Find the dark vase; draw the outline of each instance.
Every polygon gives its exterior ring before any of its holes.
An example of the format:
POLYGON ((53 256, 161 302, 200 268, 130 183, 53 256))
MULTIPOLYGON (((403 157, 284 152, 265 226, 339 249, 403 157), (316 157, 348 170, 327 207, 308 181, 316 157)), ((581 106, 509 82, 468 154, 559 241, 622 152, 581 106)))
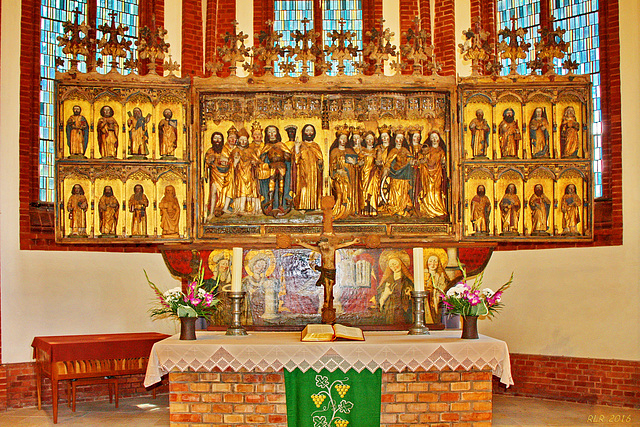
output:
POLYGON ((478 330, 477 326, 478 316, 463 316, 462 319, 462 334, 461 339, 477 339, 479 338, 478 334, 478 330))
POLYGON ((181 327, 180 336, 180 340, 196 340, 196 327, 195 329, 197 317, 180 317, 181 327))

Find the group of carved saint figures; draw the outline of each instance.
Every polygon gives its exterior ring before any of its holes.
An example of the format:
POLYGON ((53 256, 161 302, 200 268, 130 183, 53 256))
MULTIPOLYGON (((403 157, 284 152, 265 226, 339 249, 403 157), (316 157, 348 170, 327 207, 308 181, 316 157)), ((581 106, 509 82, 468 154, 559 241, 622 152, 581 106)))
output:
MULTIPOLYGON (((552 150, 551 141, 552 128, 547 117, 546 108, 536 107, 533 112, 528 124, 528 132, 529 150, 532 158, 550 158, 552 150)), ((503 110, 503 118, 497 128, 500 157, 507 159, 518 158, 523 138, 520 126, 516 117, 515 111, 510 107, 503 110)), ((580 150, 580 138, 581 126, 576 117, 574 106, 567 106, 564 110, 560 128, 560 158, 577 158, 580 150)), ((489 158, 491 126, 486 120, 482 109, 478 109, 475 113, 475 117, 469 122, 468 127, 471 134, 472 157, 480 159, 489 158)))
MULTIPOLYGON (((90 205, 81 184, 74 184, 70 196, 67 201, 66 206, 69 222, 69 237, 88 237, 88 231, 87 212, 90 205)), ((98 200, 97 204, 99 223, 99 232, 101 237, 118 237, 117 229, 120 212, 120 203, 114 194, 112 186, 106 185, 103 189, 103 193, 98 200)), ((174 185, 167 185, 164 189, 164 195, 159 204, 161 236, 165 238, 179 238, 179 225, 181 206, 176 196, 176 191, 174 185)), ((130 237, 148 237, 148 214, 149 200, 144 193, 144 187, 140 184, 135 184, 133 193, 128 200, 128 208, 131 215, 131 222, 130 237)))
MULTIPOLYGON (((151 119, 151 113, 144 116, 141 108, 135 107, 132 111, 128 111, 127 127, 128 145, 126 152, 130 159, 146 159, 149 154, 149 123, 151 119)), ((116 159, 118 155, 120 128, 119 124, 115 117, 113 108, 105 104, 100 110, 100 116, 96 125, 96 135, 98 151, 102 159, 116 159)), ((73 113, 67 120, 65 128, 68 149, 71 158, 86 158, 89 139, 90 126, 87 120, 82 114, 82 107, 75 104, 72 108, 73 113)), ((158 150, 162 159, 170 160, 175 159, 175 152, 177 148, 178 136, 177 120, 173 119, 173 112, 169 107, 163 110, 163 119, 158 122, 158 150)))
MULTIPOLYGON (((528 200, 528 206, 530 213, 531 236, 550 236, 550 214, 552 210, 552 203, 545 193, 543 185, 537 184, 533 186, 533 191, 528 200)), ((512 183, 505 188, 505 192, 497 205, 501 222, 501 236, 519 236, 519 225, 522 203, 517 193, 517 186, 512 183)), ((564 193, 560 202, 560 210, 562 217, 562 235, 575 236, 581 234, 579 227, 583 203, 574 184, 567 184, 564 189, 564 193)), ((480 236, 489 234, 491 229, 490 220, 493 203, 486 195, 485 185, 477 185, 476 194, 470 201, 470 216, 473 227, 474 234, 480 236)))
POLYGON ((448 215, 447 202, 448 179, 445 142, 437 130, 430 131, 423 142, 422 127, 414 126, 403 127, 379 126, 377 135, 373 130, 345 125, 335 127, 335 139, 329 149, 327 166, 321 147, 316 141, 316 129, 311 123, 302 126, 301 137, 296 137, 298 126, 291 125, 284 128, 289 141, 284 141, 278 126, 269 125, 263 130, 258 122, 253 122, 250 135, 246 129, 231 127, 227 132, 226 142, 222 132, 212 132, 211 145, 204 154, 204 179, 209 191, 207 205, 206 222, 225 214, 282 216, 291 211, 312 211, 321 209, 320 201, 323 195, 323 176, 328 176, 331 194, 336 198, 332 213, 334 219, 362 216, 390 215, 446 219, 448 215))

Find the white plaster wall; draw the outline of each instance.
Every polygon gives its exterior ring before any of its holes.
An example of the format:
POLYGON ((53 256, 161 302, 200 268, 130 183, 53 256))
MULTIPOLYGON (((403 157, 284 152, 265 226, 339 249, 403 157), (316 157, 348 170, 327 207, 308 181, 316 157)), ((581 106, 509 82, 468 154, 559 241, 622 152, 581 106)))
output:
MULTIPOLYGON (((639 78, 640 57, 634 44, 640 37, 640 10, 636 0, 620 0, 620 29, 622 36, 622 84, 624 199, 625 230, 623 247, 543 250, 495 253, 485 273, 485 284, 501 284, 513 270, 516 276, 513 286, 505 295, 506 309, 494 320, 480 323, 481 332, 507 341, 512 352, 521 353, 640 360, 640 278, 640 230, 636 219, 640 206, 640 173, 637 167, 640 151, 637 141, 640 130, 639 78)), ((169 275, 159 254, 19 251, 18 151, 19 111, 19 43, 20 1, 2 0, 2 31, 0 91, 0 278, 1 293, 2 363, 25 362, 31 360, 30 343, 35 335, 148 331, 176 333, 176 325, 170 321, 150 322, 147 311, 152 303, 152 295, 145 282, 143 268, 157 284, 173 288, 178 282, 169 275)), ((166 9, 165 23, 175 23, 176 11, 180 10, 180 1, 166 9)), ((170 35, 172 46, 179 47, 179 32, 176 28, 170 35)), ((177 61, 179 50, 172 50, 177 61)))

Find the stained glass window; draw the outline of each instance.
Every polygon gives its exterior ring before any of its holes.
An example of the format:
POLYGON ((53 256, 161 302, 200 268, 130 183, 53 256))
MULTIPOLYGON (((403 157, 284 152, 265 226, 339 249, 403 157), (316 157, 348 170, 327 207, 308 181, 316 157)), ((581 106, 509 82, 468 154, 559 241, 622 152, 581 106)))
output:
MULTIPOLYGON (((308 31, 313 28, 313 0, 276 0, 274 3, 274 30, 283 34, 280 44, 283 47, 287 46, 292 47, 296 45, 293 35, 296 30, 303 32, 304 28, 303 20, 308 20, 306 27, 308 31)), ((288 74, 292 76, 299 76, 302 71, 302 62, 297 60, 295 72, 288 74)), ((277 63, 274 68, 274 73, 277 77, 286 75, 280 68, 277 63)), ((308 74, 313 74, 313 68, 307 70, 308 74)), ((310 62, 307 66, 311 66, 310 62)))
MULTIPOLYGON (((333 43, 328 33, 341 30, 340 21, 342 20, 344 26, 344 30, 354 32, 356 35, 352 42, 355 47, 361 52, 362 50, 363 36, 362 5, 361 0, 324 0, 323 4, 324 8, 323 13, 323 41, 325 45, 329 46, 333 43)), ((352 61, 345 61, 345 75, 355 75, 355 70, 352 61)), ((329 75, 336 75, 338 62, 332 61, 332 67, 329 75)))
MULTIPOLYGON (((131 41, 130 47, 132 51, 135 49, 135 41, 137 37, 138 29, 138 0, 97 0, 97 25, 107 24, 111 24, 111 13, 115 13, 115 20, 116 24, 120 24, 124 27, 129 27, 125 33, 125 39, 131 41)), ((111 61, 111 57, 106 57, 103 66, 98 68, 98 73, 107 73, 111 68, 107 61, 111 61)), ((124 69, 124 59, 119 57, 118 64, 120 72, 124 74, 129 74, 129 70, 124 69)), ((99 41, 102 36, 102 32, 97 30, 97 37, 99 41)))
MULTIPOLYGON (((516 28, 521 28, 526 29, 525 42, 532 44, 526 59, 520 61, 517 70, 519 74, 526 75, 527 71, 525 63, 531 60, 535 42, 539 37, 538 29, 540 28, 540 22, 539 18, 540 12, 540 0, 497 0, 497 10, 498 32, 506 27, 510 29, 512 25, 511 18, 516 18, 516 28)), ((504 59, 502 73, 504 75, 509 74, 509 66, 511 61, 504 59)))
MULTIPOLYGON (((66 58, 59 46, 57 37, 63 35, 63 22, 76 20, 72 11, 79 9, 79 23, 86 22, 87 0, 41 0, 41 23, 40 68, 41 83, 40 92, 39 150, 39 200, 46 202, 54 202, 55 176, 54 167, 55 151, 54 142, 55 138, 54 89, 54 81, 56 68, 55 63, 56 58, 66 58)), ((110 22, 109 12, 113 10, 117 13, 116 22, 129 26, 126 36, 132 40, 132 49, 134 40, 138 32, 138 0, 97 0, 97 25, 110 22)), ((80 72, 86 72, 86 66, 82 61, 78 66, 80 72)), ((70 62, 66 61, 64 66, 57 68, 61 71, 67 71, 70 62)), ((103 66, 98 71, 102 73, 106 72, 111 68, 103 66)), ((96 22, 91 24, 96 27, 96 22)))
MULTIPOLYGON (((67 58, 64 65, 58 69, 62 71, 68 70, 70 57, 64 54, 58 44, 57 37, 63 35, 63 22, 76 20, 72 11, 78 9, 80 13, 78 19, 81 24, 86 18, 86 1, 71 1, 41 0, 41 32, 40 55, 40 72, 41 78, 40 101, 39 138, 39 200, 53 203, 54 197, 55 182, 54 161, 55 157, 54 90, 54 82, 56 69, 55 58, 67 58)), ((80 71, 86 71, 84 63, 79 65, 80 71)))
MULTIPOLYGON (((598 8, 598 0, 552 0, 552 15, 555 20, 553 24, 554 29, 558 27, 566 31, 563 38, 570 43, 569 56, 580 65, 576 73, 591 75, 594 122, 592 126, 594 149, 593 157, 594 163, 595 197, 602 197, 602 125, 600 83, 598 8)), ((562 70, 561 61, 556 58, 555 65, 557 74, 566 74, 567 70, 562 70)))
MULTIPOLYGON (((598 0, 550 0, 554 29, 558 27, 566 30, 563 40, 570 42, 569 54, 572 59, 580 64, 576 73, 591 75, 594 121, 592 128, 594 139, 593 165, 595 186, 595 197, 603 196, 602 183, 602 124, 600 88, 599 55, 598 0)), ((517 19, 516 26, 528 29, 526 39, 531 44, 532 48, 528 57, 525 61, 529 61, 534 47, 534 43, 539 37, 538 33, 540 8, 538 0, 497 0, 498 18, 498 28, 511 27, 510 20, 512 16, 517 19)), ((556 73, 563 74, 568 71, 562 69, 560 60, 555 60, 556 73)), ((519 74, 526 74, 525 66, 522 62, 518 67, 519 74)), ((508 61, 504 60, 503 65, 503 74, 508 74, 508 61)))

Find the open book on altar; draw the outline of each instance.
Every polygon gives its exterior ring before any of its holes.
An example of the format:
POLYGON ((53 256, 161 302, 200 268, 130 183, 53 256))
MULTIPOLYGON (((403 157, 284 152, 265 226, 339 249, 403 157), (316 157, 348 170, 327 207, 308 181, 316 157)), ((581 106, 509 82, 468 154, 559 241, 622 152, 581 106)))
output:
POLYGON ((301 334, 301 341, 317 342, 322 341, 331 341, 343 339, 348 340, 354 340, 363 341, 365 340, 363 332, 360 328, 354 327, 349 327, 344 325, 338 324, 331 325, 327 324, 308 324, 303 330, 301 334))

